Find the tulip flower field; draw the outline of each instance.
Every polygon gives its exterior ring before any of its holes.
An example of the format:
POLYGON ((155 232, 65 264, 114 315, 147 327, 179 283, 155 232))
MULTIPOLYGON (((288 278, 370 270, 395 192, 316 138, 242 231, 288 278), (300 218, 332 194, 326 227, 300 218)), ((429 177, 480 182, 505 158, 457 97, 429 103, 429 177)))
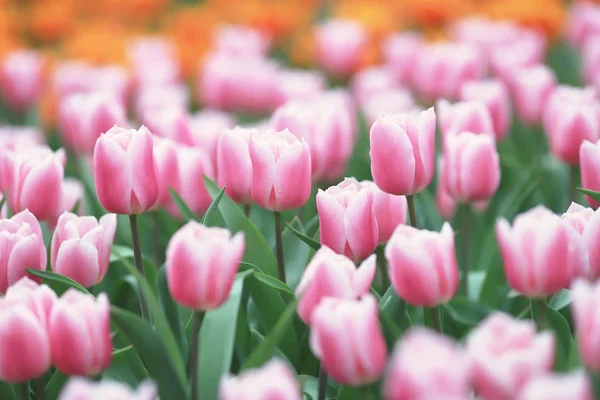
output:
POLYGON ((314 1, 267 3, 251 0, 233 16, 209 0, 196 8, 168 1, 139 0, 92 11, 61 1, 10 3, 0 14, 0 400, 600 400, 600 4, 535 1, 535 9, 481 6, 458 0, 444 4, 398 0, 407 14, 397 20, 377 12, 376 2, 314 1), (76 14, 90 25, 74 37, 76 14), (132 17, 130 31, 120 31, 118 19, 132 17))

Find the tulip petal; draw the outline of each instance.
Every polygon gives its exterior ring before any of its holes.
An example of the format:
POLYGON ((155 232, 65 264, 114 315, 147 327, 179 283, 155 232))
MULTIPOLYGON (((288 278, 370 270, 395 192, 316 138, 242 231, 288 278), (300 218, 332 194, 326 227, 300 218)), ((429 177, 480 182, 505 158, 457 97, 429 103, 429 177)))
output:
POLYGON ((96 190, 100 203, 110 212, 121 214, 128 214, 131 212, 130 199, 132 192, 132 186, 133 176, 132 167, 127 154, 118 143, 107 137, 101 136, 96 143, 93 160, 94 164, 94 178, 96 190))
POLYGON ((349 246, 356 260, 364 259, 375 251, 379 240, 379 233, 376 220, 373 211, 373 192, 369 190, 361 190, 350 202, 344 215, 344 228, 349 246))
POLYGON ((92 286, 98 282, 99 276, 99 257, 97 248, 92 244, 83 240, 70 239, 62 243, 58 252, 56 263, 53 267, 53 271, 66 276, 86 287, 92 286))
POLYGON ((344 210, 339 202, 335 198, 325 191, 319 190, 316 197, 316 203, 319 217, 320 237, 320 243, 330 248, 335 252, 339 254, 344 254, 344 250, 346 241, 346 235, 344 225, 344 210))
POLYGON ((274 186, 278 209, 278 211, 298 208, 305 204, 310 196, 311 188, 311 161, 309 150, 307 144, 303 142, 301 143, 296 143, 286 148, 276 162, 276 172, 274 186))

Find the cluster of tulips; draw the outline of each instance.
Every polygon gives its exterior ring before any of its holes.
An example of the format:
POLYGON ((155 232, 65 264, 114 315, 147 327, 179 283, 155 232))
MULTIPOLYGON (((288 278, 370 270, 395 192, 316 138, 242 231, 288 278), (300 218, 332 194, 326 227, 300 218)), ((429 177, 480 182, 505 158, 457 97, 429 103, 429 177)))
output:
POLYGON ((130 68, 92 65, 72 60, 59 65, 46 81, 43 55, 31 50, 13 52, 0 63, 1 117, 15 122, 0 128, 0 392, 1 400, 154 400, 158 399, 281 400, 369 399, 404 400, 591 400, 600 396, 600 247, 600 46, 600 7, 586 4, 573 7, 559 58, 581 61, 578 82, 568 82, 560 68, 545 63, 551 45, 542 34, 507 21, 463 20, 448 28, 449 41, 429 43, 416 32, 392 34, 381 43, 385 64, 362 69, 365 28, 353 21, 329 20, 316 27, 320 71, 295 70, 268 56, 272 43, 263 33, 241 26, 222 27, 199 71, 194 105, 169 41, 159 38, 140 38, 129 50, 130 68), (42 85, 52 85, 57 101, 57 131, 44 134, 34 118, 42 85))

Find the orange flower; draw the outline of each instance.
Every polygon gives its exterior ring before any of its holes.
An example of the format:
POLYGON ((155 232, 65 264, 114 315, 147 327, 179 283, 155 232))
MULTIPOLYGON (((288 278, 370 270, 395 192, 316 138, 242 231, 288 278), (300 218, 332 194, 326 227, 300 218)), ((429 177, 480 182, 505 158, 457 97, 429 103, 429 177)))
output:
POLYGON ((43 42, 49 42, 61 39, 68 35, 72 30, 76 22, 77 16, 77 5, 75 0, 56 0, 49 2, 36 2, 31 4, 30 14, 28 18, 31 34, 37 39, 43 42))
POLYGON ((557 37, 561 32, 566 12, 562 5, 560 0, 492 0, 483 5, 482 11, 491 18, 500 19, 512 19, 526 26, 537 29, 545 33, 551 37, 557 37))
POLYGON ((125 47, 128 40, 128 31, 123 27, 109 21, 98 20, 98 21, 83 22, 75 31, 75 34, 66 41, 64 45, 65 54, 67 58, 80 59, 99 64, 116 63, 123 64, 125 61, 125 47))
MULTIPOLYGON (((402 2, 409 17, 417 23, 423 25, 440 25, 450 22, 468 14, 473 11, 476 0, 445 0, 441 1, 437 0, 403 0, 402 2)), ((529 0, 520 0, 524 2, 529 0)))
POLYGON ((332 14, 336 17, 355 20, 361 22, 371 33, 380 38, 393 31, 399 30, 402 22, 400 15, 400 10, 395 7, 392 1, 353 0, 346 0, 344 1, 339 1, 334 5, 332 14))

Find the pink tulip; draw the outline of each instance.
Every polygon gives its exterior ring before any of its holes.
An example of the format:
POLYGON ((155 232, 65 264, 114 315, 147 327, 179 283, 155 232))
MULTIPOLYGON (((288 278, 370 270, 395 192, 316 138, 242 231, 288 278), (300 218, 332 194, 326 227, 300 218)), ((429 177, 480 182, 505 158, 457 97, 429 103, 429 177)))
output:
POLYGON ((400 343, 396 345, 387 372, 383 390, 385 400, 453 399, 469 399, 469 367, 466 355, 452 340, 422 328, 415 328, 404 335, 400 343))
POLYGON ((51 367, 51 355, 50 342, 47 330, 48 313, 53 309, 56 296, 46 285, 39 286, 34 282, 26 278, 22 279, 14 285, 0 301, 0 379, 7 382, 14 383, 24 382, 41 377, 51 367))
POLYGON ((579 354, 583 364, 596 373, 600 372, 600 343, 597 339, 600 332, 598 330, 599 325, 597 309, 600 305, 600 284, 597 282, 593 284, 589 283, 582 279, 579 279, 572 284, 572 300, 571 307, 576 335, 577 346, 579 350, 579 354))
POLYGON ((85 93, 103 91, 111 93, 117 98, 125 101, 127 97, 130 85, 128 73, 123 67, 112 65, 96 67, 86 63, 77 61, 71 61, 59 65, 55 70, 53 82, 54 86, 59 98, 63 98, 71 94, 78 93, 85 93))
POLYGON ((437 105, 440 128, 444 141, 451 135, 457 135, 466 132, 471 132, 477 134, 487 135, 491 137, 495 140, 496 136, 493 123, 490 112, 482 102, 476 101, 465 101, 452 104, 443 99, 438 101, 437 105))
POLYGON ((584 371, 577 371, 564 375, 554 374, 542 375, 531 379, 519 394, 516 400, 593 400, 592 389, 590 382, 584 371))
POLYGON ((300 387, 294 373, 286 363, 277 359, 273 359, 264 364, 261 368, 246 371, 237 377, 226 376, 221 379, 219 387, 219 400, 256 400, 260 399, 281 400, 301 400, 302 398, 300 387))
POLYGON ((136 94, 135 102, 134 106, 135 114, 139 120, 143 122, 151 131, 157 131, 155 121, 160 118, 160 113, 166 109, 173 109, 186 110, 189 108, 190 96, 190 90, 186 85, 180 84, 173 84, 175 85, 161 86, 158 87, 154 86, 139 88, 136 94))
POLYGON ((432 107, 419 115, 418 122, 410 116, 405 114, 387 115, 380 116, 370 129, 370 147, 371 171, 375 182, 379 188, 385 192, 397 195, 413 195, 425 189, 432 182, 434 168, 435 134, 435 114, 432 107))
POLYGON ((347 178, 339 184, 324 190, 319 189, 316 198, 317 209, 319 214, 320 240, 321 244, 327 246, 337 253, 342 254, 355 261, 366 259, 376 248, 379 241, 379 232, 374 210, 374 191, 362 185, 353 178, 347 178))
POLYGON ((384 372, 387 354, 387 348, 379 324, 378 309, 376 300, 371 294, 367 294, 359 300, 334 298, 330 297, 323 299, 319 305, 313 310, 310 337, 311 350, 320 361, 329 376, 339 383, 346 385, 358 386, 371 383, 379 379, 384 372))
POLYGON ((154 209, 167 207, 174 202, 169 189, 171 188, 176 189, 178 182, 179 170, 178 166, 177 155, 179 145, 171 139, 157 136, 153 136, 153 149, 156 165, 156 174, 158 190, 158 198, 152 208, 154 209))
POLYGON ((585 44, 581 50, 581 64, 583 81, 588 84, 591 85, 597 84, 599 75, 597 71, 600 66, 600 51, 597 46, 600 44, 600 36, 593 36, 587 39, 585 44))
POLYGON ((80 215, 85 215, 85 190, 83 184, 79 181, 73 178, 65 178, 63 181, 62 189, 63 197, 62 195, 63 201, 62 210, 71 212, 78 203, 77 209, 74 211, 80 215))
POLYGON ((301 99, 309 99, 323 92, 327 87, 325 78, 321 72, 314 70, 281 70, 278 77, 278 99, 277 104, 282 105, 291 100, 301 99))
POLYGON ((250 27, 241 25, 221 25, 217 31, 214 40, 214 47, 217 52, 227 54, 232 56, 253 57, 259 57, 266 56, 269 50, 271 40, 264 33, 250 27))
POLYGON ((324 70, 333 75, 341 77, 348 77, 359 68, 362 60, 363 50, 367 44, 368 38, 368 33, 365 27, 356 21, 337 19, 327 21, 323 23, 316 28, 316 44, 317 60, 319 64, 324 70))
POLYGON ((232 115, 216 110, 206 109, 190 116, 190 129, 177 131, 172 137, 176 140, 186 145, 191 146, 200 147, 209 157, 212 164, 216 163, 217 146, 220 135, 227 129, 231 129, 235 127, 235 119, 232 115), (187 134, 190 136, 185 136, 187 134))
POLYGON ((438 173, 436 193, 436 206, 441 216, 447 221, 451 221, 455 213, 457 206, 457 201, 451 196, 445 179, 443 179, 445 172, 445 167, 444 157, 440 156, 437 161, 438 167, 438 173))
POLYGON ((414 86, 418 94, 427 101, 433 101, 438 98, 457 99, 460 87, 466 82, 481 79, 485 72, 485 65, 479 57, 475 48, 464 44, 448 42, 425 45, 420 52, 413 69, 414 86))
POLYGON ((19 281, 22 277, 26 276, 25 268, 30 268, 40 270, 45 270, 47 261, 46 250, 40 225, 33 214, 26 209, 11 218, 0 220, 0 247, 1 251, 0 264, 0 293, 5 293, 8 287, 19 281))
POLYGON ((218 173, 218 183, 220 187, 225 187, 226 194, 235 202, 243 204, 250 204, 252 200, 250 191, 252 180, 252 161, 250 157, 249 146, 250 136, 258 134, 258 129, 236 127, 230 130, 225 130, 218 139, 216 160, 218 173))
POLYGON ((398 226, 385 248, 385 257, 388 262, 390 279, 394 288, 400 297, 412 305, 426 307, 431 307, 448 302, 454 295, 458 288, 459 278, 454 246, 454 233, 449 224, 445 222, 440 233, 417 229, 410 226, 402 225, 398 226))
POLYGON ((390 89, 381 92, 374 96, 369 97, 361 106, 362 112, 366 120, 367 126, 372 126, 376 121, 378 117, 385 114, 406 113, 417 116, 422 110, 418 109, 411 92, 405 89, 390 89))
POLYGON ((74 214, 66 212, 60 216, 52 237, 51 264, 53 271, 71 278, 85 287, 90 287, 102 281, 108 270, 111 247, 115 236, 117 221, 115 214, 105 214, 99 221, 93 216, 78 217, 74 214))
POLYGON ((120 214, 140 214, 146 211, 156 202, 158 195, 158 185, 156 173, 157 168, 153 153, 153 144, 152 135, 148 129, 143 126, 138 130, 114 127, 100 136, 95 146, 93 158, 93 165, 95 185, 98 196, 100 202, 107 211, 120 214))
POLYGON ((544 65, 537 65, 529 67, 513 68, 507 78, 507 84, 515 104, 516 113, 519 119, 524 123, 530 125, 535 125, 541 122, 544 108, 552 92, 557 84, 556 78, 554 72, 548 67, 544 65))
POLYGON ((471 377, 474 388, 483 399, 490 400, 508 400, 515 399, 520 390, 533 378, 548 373, 552 368, 554 360, 555 341, 553 335, 549 332, 536 333, 533 322, 526 320, 517 320, 507 314, 496 312, 489 316, 467 336, 466 347, 471 360, 471 377))
POLYGON ((383 244, 389 240, 397 226, 406 223, 407 219, 407 201, 405 196, 399 196, 386 193, 381 190, 371 181, 363 181, 359 183, 364 187, 369 188, 373 190, 373 211, 377 223, 379 234, 379 244, 383 244))
POLYGON ((157 37, 148 37, 135 40, 132 44, 129 49, 128 55, 131 61, 136 87, 164 86, 178 83, 180 79, 180 70, 175 49, 172 44, 163 38, 157 37))
POLYGON ((266 130, 250 137, 249 144, 249 149, 253 173, 251 189, 252 198, 257 204, 264 208, 275 211, 288 210, 298 208, 305 204, 310 197, 311 185, 311 158, 309 148, 305 140, 299 140, 286 129, 278 132, 266 130))
POLYGON ((545 35, 540 32, 533 30, 523 30, 521 27, 522 31, 519 37, 505 43, 500 43, 492 48, 489 55, 490 68, 498 78, 505 79, 513 70, 525 67, 531 67, 544 64, 546 60, 546 55, 548 44, 548 40, 545 35))
POLYGON ((10 209, 14 212, 19 212, 28 209, 40 220, 49 220, 60 212, 62 205, 62 182, 64 174, 64 149, 53 153, 48 147, 38 147, 18 152, 12 164, 12 180, 9 190, 9 201, 10 209))
POLYGON ((583 238, 578 233, 567 221, 561 219, 543 206, 539 206, 515 217, 512 228, 505 219, 499 219, 496 225, 496 235, 504 263, 504 270, 508 281, 511 287, 518 292, 528 297, 545 297, 556 293, 564 288, 568 288, 573 278, 588 268, 587 254, 583 238))
POLYGON ((43 89, 43 78, 44 60, 42 55, 33 51, 20 50, 8 54, 4 59, 0 65, 0 93, 5 103, 11 108, 17 111, 25 111, 35 105, 39 99, 43 89))
POLYGON ((460 98, 464 101, 478 101, 484 104, 488 110, 492 120, 494 133, 497 141, 502 141, 508 136, 511 120, 511 107, 508 90, 502 81, 490 79, 490 80, 468 82, 463 85, 460 90, 460 98))
POLYGON ((101 134, 107 131, 115 125, 122 125, 126 123, 126 112, 123 104, 111 94, 103 92, 96 92, 92 93, 81 93, 68 96, 60 103, 58 121, 63 140, 67 146, 76 153, 89 154, 93 152, 96 141, 101 134))
POLYGON ((449 194, 457 200, 465 202, 475 202, 489 200, 497 191, 500 181, 500 166, 499 157, 493 137, 485 135, 479 135, 469 132, 465 132, 458 135, 453 135, 446 137, 445 144, 443 179, 449 194))
POLYGON ((110 305, 106 293, 101 293, 96 300, 92 295, 82 293, 75 289, 69 289, 55 304, 50 315, 49 334, 51 344, 52 360, 57 369, 64 374, 89 376, 98 374, 109 366, 112 356, 112 343, 110 325, 110 305))
POLYGON ((418 59, 419 53, 423 45, 423 40, 420 35, 412 32, 404 32, 402 33, 396 33, 391 35, 384 41, 382 50, 384 59, 386 64, 393 74, 397 84, 410 85, 414 73, 413 70, 418 59))
POLYGON ((130 388, 125 384, 120 382, 104 380, 97 382, 79 377, 72 377, 64 386, 57 400, 96 400, 100 399, 107 400, 158 400, 158 395, 157 388, 155 384, 149 381, 142 382, 135 391, 130 388))
MULTIPOLYGON (((581 187, 594 191, 600 191, 600 140, 592 142, 584 140, 579 149, 579 156, 581 176, 581 187)), ((596 208, 600 207, 600 203, 588 196, 586 196, 586 200, 592 207, 596 208)))
POLYGON ((569 224, 581 235, 586 246, 589 264, 589 270, 580 271, 578 275, 585 276, 591 279, 595 279, 600 277, 600 250, 596 244, 600 238, 600 212, 595 212, 592 208, 587 208, 573 202, 565 213, 560 217, 569 224))
POLYGON ((600 103, 594 89, 590 87, 584 89, 565 86, 559 86, 553 92, 545 106, 543 118, 544 126, 549 142, 552 153, 558 158, 568 163, 575 165, 579 163, 579 148, 584 140, 593 141, 600 139, 600 103))
POLYGON ((362 104, 372 96, 375 96, 382 92, 392 89, 396 86, 396 80, 390 68, 380 66, 378 67, 372 67, 364 69, 355 74, 352 80, 352 89, 354 97, 358 104, 362 104))
POLYGON ((232 286, 245 250, 244 233, 238 233, 231 237, 231 233, 226 229, 214 227, 208 228, 192 220, 173 235, 169 242, 167 249, 166 270, 168 286, 171 295, 175 301, 184 306, 196 310, 207 310, 218 308, 226 301, 232 286))
POLYGON ((585 2, 579 2, 574 4, 571 8, 570 14, 567 20, 566 32, 566 36, 570 43, 572 45, 580 49, 588 43, 588 41, 592 40, 600 34, 600 8, 596 4, 585 2))
POLYGON ((298 315, 310 327, 313 311, 325 297, 331 297, 351 299, 355 299, 368 293, 376 272, 376 256, 372 255, 360 265, 358 269, 354 265, 353 261, 343 255, 337 254, 324 244, 315 254, 306 268, 296 291, 300 300, 297 309, 298 315))
POLYGON ((2 126, 0 129, 0 191, 4 193, 9 188, 12 181, 13 169, 14 161, 18 152, 32 148, 41 146, 44 142, 44 138, 41 132, 37 128, 10 126, 2 126))

